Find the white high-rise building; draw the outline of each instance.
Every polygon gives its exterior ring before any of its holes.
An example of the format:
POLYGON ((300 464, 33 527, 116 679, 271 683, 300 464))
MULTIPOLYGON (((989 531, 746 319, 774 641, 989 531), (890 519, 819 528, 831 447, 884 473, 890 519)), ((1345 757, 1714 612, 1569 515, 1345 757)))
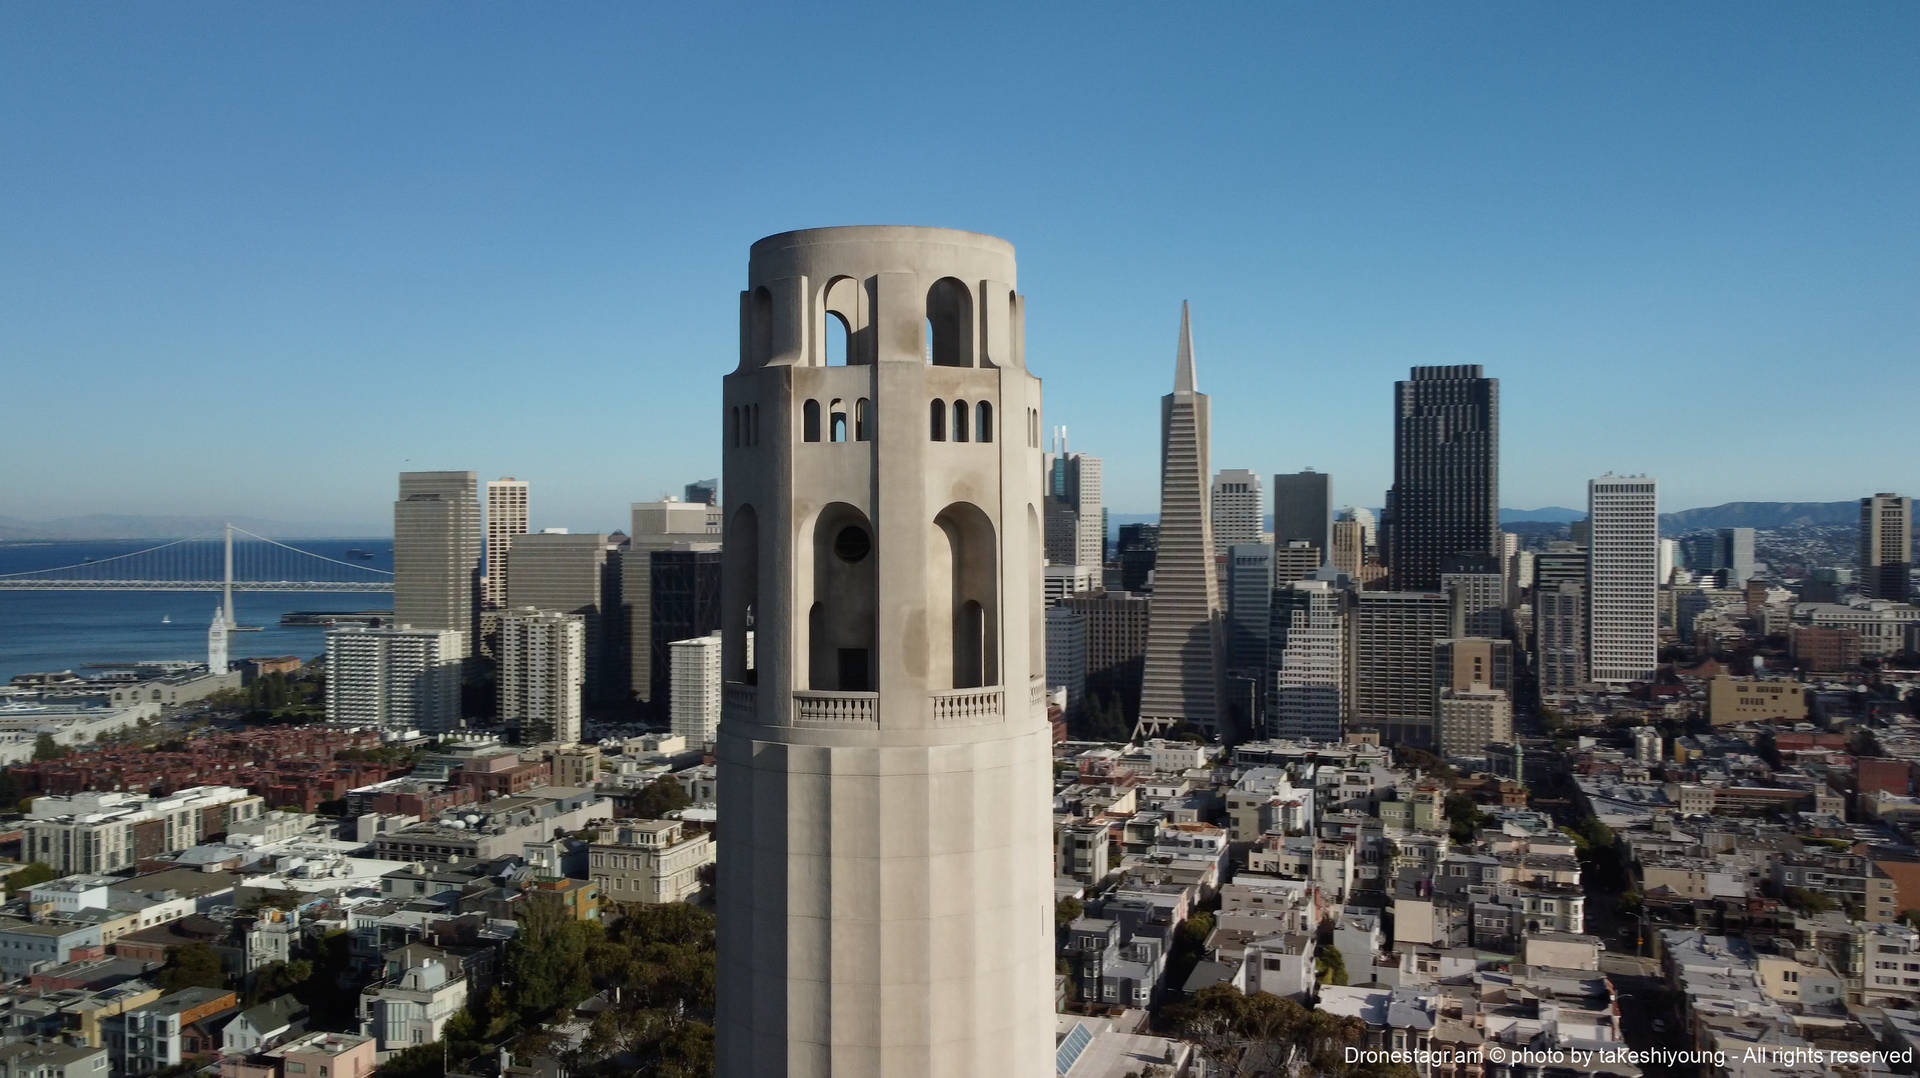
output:
POLYGON ((328 670, 326 689, 327 718, 331 722, 420 730, 431 733, 444 733, 460 727, 461 672, 466 653, 465 634, 455 630, 402 627, 381 629, 350 627, 332 629, 325 635, 328 670))
MULTIPOLYGON (((1104 562, 1105 542, 1105 521, 1102 502, 1102 462, 1100 458, 1067 450, 1066 427, 1053 430, 1053 449, 1044 459, 1044 474, 1049 502, 1066 506, 1071 512, 1073 524, 1072 563, 1088 567, 1097 575, 1104 562)), ((1065 554, 1064 549, 1056 558, 1065 554)))
POLYGON ((508 559, 515 537, 529 533, 529 483, 510 477, 506 477, 486 483, 486 527, 484 597, 485 606, 490 609, 501 609, 507 603, 508 559))
POLYGON ((230 669, 228 646, 228 627, 223 608, 216 605, 208 635, 208 664, 209 672, 216 675, 228 673, 230 669))
POLYGON ((1050 729, 1046 716, 1041 385, 1028 369, 1013 247, 992 237, 945 229, 855 226, 782 233, 753 244, 738 308, 742 348, 713 413, 724 434, 723 713, 716 740, 718 833, 717 1078, 1024 1078, 1053 1073, 1055 960, 1050 729), (756 634, 754 663, 744 657, 747 628, 756 634))
POLYGON ((717 733, 722 711, 722 635, 717 631, 709 635, 670 642, 670 731, 685 738, 689 746, 704 746, 712 743, 717 733))
POLYGON ((1626 477, 1606 476, 1589 482, 1589 517, 1591 528, 1587 601, 1590 680, 1599 683, 1624 683, 1651 679, 1658 665, 1658 578, 1660 554, 1656 480, 1642 476, 1626 477))
POLYGON ((1346 592, 1324 580, 1299 580, 1273 592, 1270 650, 1273 668, 1267 727, 1272 737, 1338 742, 1342 735, 1343 695, 1346 663, 1346 592))
MULTIPOLYGON (((1212 537, 1216 557, 1225 557, 1229 547, 1238 544, 1258 544, 1264 541, 1265 531, 1262 518, 1263 497, 1261 480, 1255 472, 1242 469, 1227 469, 1214 474, 1211 490, 1212 537)), ((1323 549, 1327 541, 1323 538, 1314 545, 1323 549)))
POLYGON ((1658 577, 1657 581, 1660 586, 1667 586, 1672 583, 1673 571, 1679 563, 1678 539, 1662 538, 1659 541, 1659 559, 1657 569, 1658 577))
POLYGON ((522 744, 579 742, 581 736, 583 703, 586 680, 586 627, 583 615, 526 607, 511 609, 501 618, 499 652, 499 709, 502 720, 520 727, 522 744))

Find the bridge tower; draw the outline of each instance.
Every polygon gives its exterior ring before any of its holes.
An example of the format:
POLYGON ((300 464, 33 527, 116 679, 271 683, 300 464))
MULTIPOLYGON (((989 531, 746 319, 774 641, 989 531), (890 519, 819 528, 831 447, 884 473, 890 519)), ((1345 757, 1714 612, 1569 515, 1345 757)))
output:
POLYGON ((989 236, 941 229, 857 226, 782 233, 753 244, 742 301, 740 367, 724 379, 723 714, 717 741, 720 791, 718 1069, 721 1078, 919 1076, 1030 1078, 1051 1074, 1053 953, 1049 730, 1045 713, 1041 514, 1040 382, 1024 368, 1023 315, 1011 245, 989 236))

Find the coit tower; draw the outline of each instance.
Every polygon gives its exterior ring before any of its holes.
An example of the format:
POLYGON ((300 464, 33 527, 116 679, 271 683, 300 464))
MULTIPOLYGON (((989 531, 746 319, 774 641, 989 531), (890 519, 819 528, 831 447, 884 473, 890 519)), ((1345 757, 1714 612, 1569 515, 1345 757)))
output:
POLYGON ((718 1073, 724 1078, 896 1076, 1039 1077, 1051 1073, 1053 1040, 1049 725, 1045 714, 1040 382, 1026 370, 1013 247, 994 237, 928 227, 841 227, 776 234, 752 245, 741 306, 740 367, 724 379, 723 717, 719 728, 718 1073))

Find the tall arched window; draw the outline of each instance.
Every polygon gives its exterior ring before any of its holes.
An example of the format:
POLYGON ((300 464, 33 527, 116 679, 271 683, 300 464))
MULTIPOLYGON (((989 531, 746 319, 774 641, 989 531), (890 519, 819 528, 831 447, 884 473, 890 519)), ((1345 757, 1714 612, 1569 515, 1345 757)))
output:
POLYGON ((872 439, 872 431, 870 417, 870 401, 866 398, 861 398, 856 401, 854 419, 854 436, 856 441, 868 441, 872 439))
POLYGON ((976 411, 976 421, 974 431, 976 440, 980 442, 991 442, 993 438, 993 412, 991 404, 986 401, 982 401, 977 404, 976 411))
POLYGON ((833 399, 829 411, 829 441, 836 443, 842 443, 847 441, 848 432, 847 427, 847 416, 844 399, 833 399))
POLYGON ((803 405, 803 442, 819 442, 821 430, 821 414, 819 402, 809 398, 803 405))
POLYGON ((962 400, 957 400, 953 402, 952 415, 952 440, 956 442, 965 442, 969 440, 968 434, 969 422, 969 409, 967 403, 962 400))
POLYGON ((831 366, 847 365, 850 361, 852 331, 845 318, 836 311, 827 310, 825 320, 825 365, 831 366))
POLYGON ((973 367, 973 305, 971 292, 961 281, 948 277, 935 282, 927 294, 928 346, 928 361, 935 366, 973 367))
POLYGON ((931 441, 944 441, 946 437, 945 428, 946 407, 944 401, 936 398, 930 402, 929 415, 930 419, 929 436, 931 441))

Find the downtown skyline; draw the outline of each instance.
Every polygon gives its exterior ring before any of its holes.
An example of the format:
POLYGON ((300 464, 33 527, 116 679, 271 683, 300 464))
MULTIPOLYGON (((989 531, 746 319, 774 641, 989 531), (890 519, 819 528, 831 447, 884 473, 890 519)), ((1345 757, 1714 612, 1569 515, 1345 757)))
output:
POLYGON ((1642 20, 1515 8, 1484 14, 1255 11, 1202 20, 1120 12, 1098 27, 1035 11, 1028 36, 967 59, 1000 80, 993 108, 972 107, 956 55, 941 54, 922 93, 863 96, 866 120, 899 136, 849 155, 833 122, 765 125, 785 50, 877 46, 932 31, 913 13, 835 24, 604 12, 566 23, 491 12, 451 23, 409 12, 181 13, 93 19, 55 8, 23 12, 0 52, 0 92, 35 107, 7 110, 0 127, 33 163, 0 179, 0 195, 36 210, 7 225, 12 394, 44 400, 111 385, 86 399, 88 438, 74 439, 71 408, 19 409, 0 439, 15 467, 0 515, 31 520, 98 512, 248 515, 361 531, 382 521, 393 472, 453 467, 535 480, 534 527, 617 528, 626 507, 718 470, 712 378, 731 369, 740 243, 785 228, 895 220, 982 230, 1014 242, 1037 308, 1028 341, 1050 374, 1044 422, 1107 463, 1105 501, 1116 516, 1150 513, 1159 497, 1152 434, 1174 307, 1188 298, 1215 408, 1213 464, 1268 475, 1311 467, 1332 475, 1336 505, 1379 506, 1391 476, 1391 384, 1414 365, 1477 363, 1503 382, 1504 504, 1581 506, 1583 482, 1606 471, 1659 473, 1664 505, 1680 508, 1743 500, 1829 501, 1905 487, 1895 419, 1920 386, 1913 291, 1920 226, 1900 212, 1916 144, 1896 137, 1920 91, 1900 49, 1920 15, 1885 5, 1843 25, 1812 12, 1645 8, 1642 20), (1877 392, 1844 395, 1853 434, 1806 453, 1764 453, 1751 413, 1789 409, 1834 371, 1877 392), (1153 73, 1117 83, 1112 70, 1165 50, 1153 73), (722 75, 693 62, 720 47, 741 61, 722 75), (762 154, 786 163, 783 184, 762 183, 762 154))

